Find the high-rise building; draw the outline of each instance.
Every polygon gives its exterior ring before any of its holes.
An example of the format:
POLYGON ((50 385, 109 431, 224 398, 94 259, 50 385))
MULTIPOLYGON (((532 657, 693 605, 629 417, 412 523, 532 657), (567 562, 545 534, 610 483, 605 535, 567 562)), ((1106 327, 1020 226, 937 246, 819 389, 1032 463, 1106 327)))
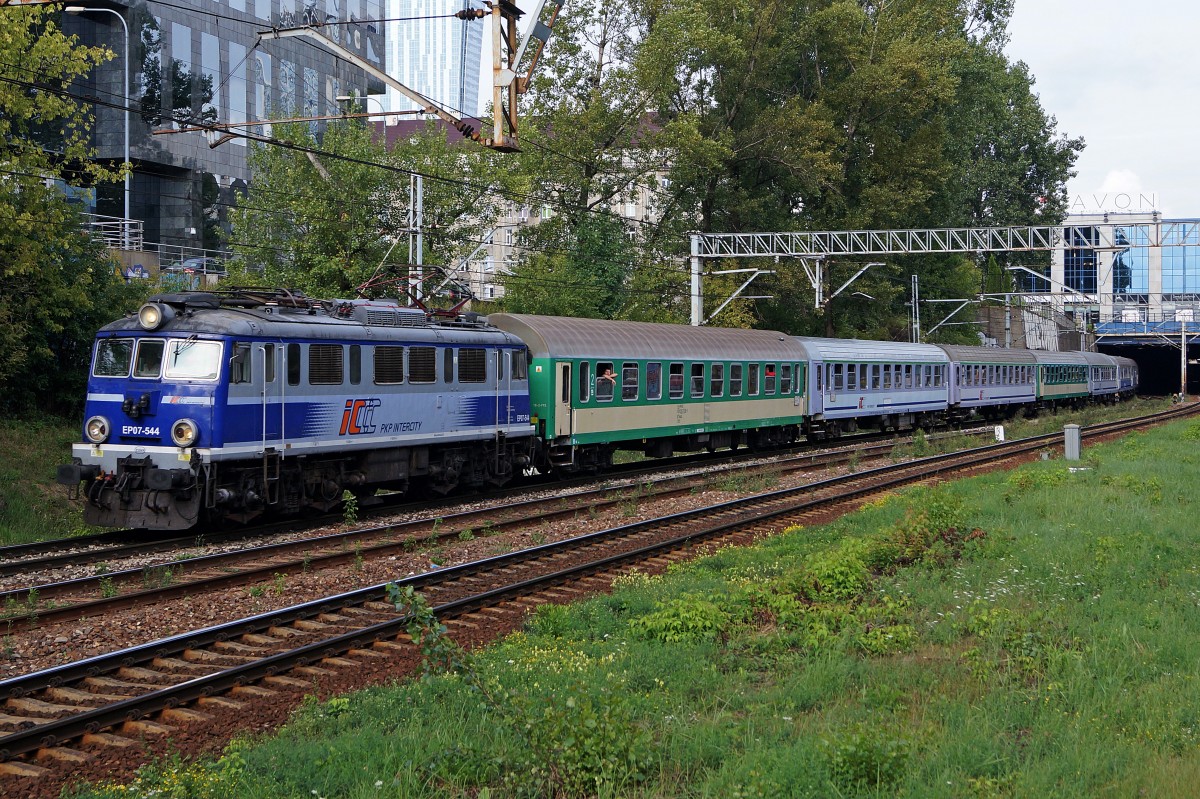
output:
MULTIPOLYGON (((314 117, 339 113, 338 95, 381 92, 382 86, 369 86, 365 71, 336 58, 306 37, 274 39, 260 31, 329 22, 319 30, 383 69, 382 0, 194 0, 188 3, 122 2, 84 3, 63 15, 63 28, 86 44, 109 46, 117 55, 76 86, 77 94, 97 97, 94 143, 99 158, 120 161, 125 156, 125 134, 134 171, 130 182, 129 217, 144 222, 144 240, 179 249, 215 247, 228 210, 249 180, 247 139, 238 135, 212 147, 219 136, 201 131, 180 132, 196 123, 243 123, 282 117, 314 117)), ((124 216, 124 185, 102 186, 91 211, 114 218, 124 216)), ((270 135, 271 125, 249 126, 251 133, 270 135)))
MULTIPOLYGON (((487 19, 462 20, 453 16, 458 11, 485 7, 480 0, 387 0, 387 56, 388 72, 403 84, 426 96, 456 116, 475 117, 479 112, 479 86, 483 40, 487 19)), ((389 87, 386 96, 386 107, 392 112, 420 110, 415 102, 389 87)))

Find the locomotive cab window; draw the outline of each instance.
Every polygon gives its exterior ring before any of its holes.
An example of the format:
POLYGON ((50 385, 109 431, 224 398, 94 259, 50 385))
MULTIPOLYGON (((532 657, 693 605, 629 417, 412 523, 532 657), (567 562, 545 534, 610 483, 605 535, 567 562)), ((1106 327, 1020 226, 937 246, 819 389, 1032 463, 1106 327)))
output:
POLYGON ((529 354, 527 349, 514 351, 512 365, 512 379, 523 381, 528 379, 529 354))
POLYGON ((133 349, 133 340, 109 338, 98 341, 93 368, 93 375, 100 377, 127 377, 130 371, 133 349))
MULTIPOLYGON (((136 356, 133 367, 133 378, 158 378, 161 372, 165 343, 163 339, 142 339, 138 343, 136 356)), ((247 345, 239 345, 242 347, 248 349, 247 345)))
POLYGON ((185 379, 214 380, 220 375, 222 348, 221 342, 209 341, 197 341, 190 338, 185 340, 174 339, 169 341, 165 358, 164 377, 171 379, 185 379))

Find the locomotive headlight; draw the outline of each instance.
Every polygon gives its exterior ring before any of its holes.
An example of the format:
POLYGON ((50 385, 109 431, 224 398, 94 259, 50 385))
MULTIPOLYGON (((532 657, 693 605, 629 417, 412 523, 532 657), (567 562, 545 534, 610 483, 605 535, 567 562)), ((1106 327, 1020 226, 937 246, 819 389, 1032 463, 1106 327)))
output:
POLYGON ((183 419, 176 422, 171 429, 171 434, 173 442, 180 447, 185 447, 190 446, 195 443, 198 438, 199 429, 197 424, 193 421, 189 419, 183 419))
POLYGON ((154 331, 175 316, 173 310, 168 306, 159 303, 149 302, 141 306, 138 313, 139 324, 147 331, 154 331))
POLYGON ((109 421, 104 416, 93 416, 86 421, 84 429, 86 438, 91 442, 95 444, 99 444, 104 443, 108 439, 111 429, 109 421))

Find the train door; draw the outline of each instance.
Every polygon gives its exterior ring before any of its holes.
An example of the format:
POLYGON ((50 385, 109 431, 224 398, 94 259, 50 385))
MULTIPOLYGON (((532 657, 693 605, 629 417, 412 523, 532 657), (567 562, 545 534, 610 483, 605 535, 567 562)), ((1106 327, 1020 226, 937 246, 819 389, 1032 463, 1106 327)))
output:
POLYGON ((555 386, 556 398, 554 421, 554 437, 571 436, 573 428, 573 412, 571 400, 572 376, 572 368, 570 363, 561 363, 557 365, 555 386))
POLYGON ((813 417, 823 413, 825 368, 821 361, 814 360, 809 362, 810 368, 807 373, 808 384, 808 414, 813 417))
POLYGON ((260 393, 260 400, 262 424, 262 445, 264 450, 277 444, 283 438, 284 416, 285 406, 283 392, 282 370, 280 366, 283 354, 282 347, 269 343, 256 343, 252 354, 254 379, 260 393))

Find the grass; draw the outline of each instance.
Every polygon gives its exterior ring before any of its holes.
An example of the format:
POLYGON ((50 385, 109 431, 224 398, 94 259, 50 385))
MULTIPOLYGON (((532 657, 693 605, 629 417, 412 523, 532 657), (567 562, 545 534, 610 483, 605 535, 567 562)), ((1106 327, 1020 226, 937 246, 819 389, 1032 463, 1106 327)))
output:
POLYGON ((0 420, 0 545, 21 543, 95 531, 83 523, 81 506, 67 498, 67 489, 55 482, 57 465, 70 462, 72 443, 80 437, 79 421, 42 416, 42 418, 0 420))
MULTIPOLYGON (((1200 422, 1186 421, 1085 449, 1080 471, 1057 459, 943 486, 895 493, 825 527, 790 530, 754 548, 727 548, 656 577, 631 574, 612 593, 572 606, 543 606, 522 632, 415 683, 377 688, 305 706, 277 736, 238 741, 218 761, 155 763, 130 786, 83 787, 78 796, 167 796, 486 797, 531 796, 662 797, 1189 797, 1200 772, 1200 545, 1195 536, 1200 422)), ((434 624, 426 651, 437 650, 434 624)))

